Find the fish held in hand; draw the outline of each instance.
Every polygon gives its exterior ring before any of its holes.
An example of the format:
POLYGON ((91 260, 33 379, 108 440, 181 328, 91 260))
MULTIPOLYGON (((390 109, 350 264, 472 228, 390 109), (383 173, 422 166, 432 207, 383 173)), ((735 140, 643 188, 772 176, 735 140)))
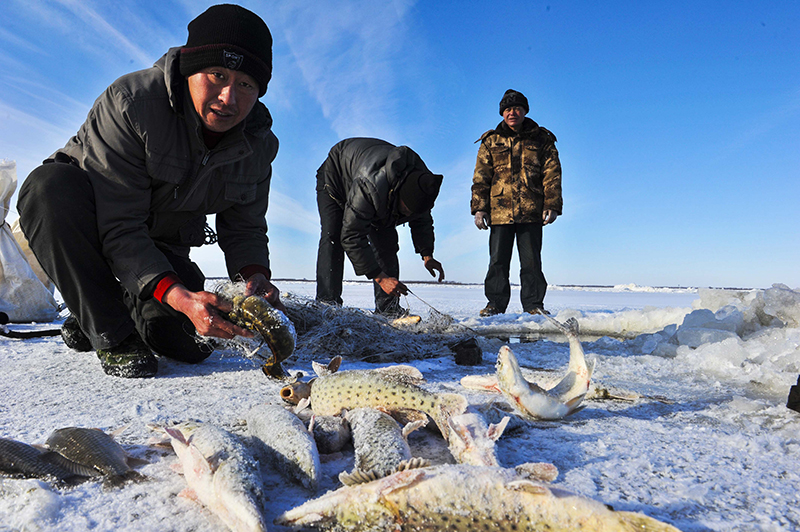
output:
POLYGON ((675 527, 639 513, 614 511, 602 503, 535 480, 525 465, 512 469, 458 465, 443 465, 419 469, 407 470, 367 483, 344 487, 307 502, 279 516, 274 522, 279 525, 349 532, 378 532, 387 531, 414 532, 452 530, 467 532, 474 530, 537 532, 542 530, 561 531, 680 532, 675 527))
POLYGON ((263 371, 269 376, 283 377, 284 373, 280 367, 280 363, 288 358, 294 351, 296 343, 296 333, 293 323, 285 314, 271 305, 264 297, 255 295, 246 296, 242 295, 235 295, 232 299, 232 309, 228 316, 231 321, 237 325, 257 333, 266 344, 271 352, 270 356, 264 357, 267 361, 264 365, 263 371))
POLYGON ((234 532, 265 532, 267 527, 261 511, 264 498, 262 483, 257 462, 238 437, 221 428, 209 424, 183 423, 165 429, 182 466, 184 477, 189 487, 183 494, 199 501, 218 516, 234 532))

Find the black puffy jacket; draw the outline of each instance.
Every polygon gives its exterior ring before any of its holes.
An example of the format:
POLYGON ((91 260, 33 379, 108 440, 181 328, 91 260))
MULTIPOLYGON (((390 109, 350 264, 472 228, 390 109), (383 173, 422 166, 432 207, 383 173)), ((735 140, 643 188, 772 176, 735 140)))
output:
POLYGON ((365 275, 370 278, 382 271, 369 244, 368 236, 371 228, 378 229, 408 223, 416 253, 422 256, 433 256, 434 236, 433 221, 430 211, 403 218, 398 209, 398 190, 412 170, 418 169, 429 171, 418 154, 406 146, 395 146, 383 140, 371 138, 351 138, 338 142, 330 151, 328 157, 317 172, 317 191, 325 191, 344 209, 341 241, 357 275, 365 275))

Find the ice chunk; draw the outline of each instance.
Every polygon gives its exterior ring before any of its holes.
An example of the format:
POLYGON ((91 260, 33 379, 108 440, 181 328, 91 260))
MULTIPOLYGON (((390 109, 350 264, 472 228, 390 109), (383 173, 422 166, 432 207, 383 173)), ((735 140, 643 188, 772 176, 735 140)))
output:
POLYGON ((721 342, 730 338, 739 338, 735 332, 718 329, 695 327, 680 327, 676 333, 676 337, 680 345, 684 345, 692 348, 696 348, 704 344, 721 342))

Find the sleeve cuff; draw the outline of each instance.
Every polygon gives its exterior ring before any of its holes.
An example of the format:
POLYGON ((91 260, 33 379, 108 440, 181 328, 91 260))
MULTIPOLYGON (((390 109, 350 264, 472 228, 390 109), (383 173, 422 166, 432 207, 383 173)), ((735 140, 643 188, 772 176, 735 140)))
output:
POLYGON ((260 273, 264 274, 264 275, 268 281, 271 280, 271 273, 270 269, 261 265, 254 264, 243 267, 239 270, 238 274, 246 281, 255 274, 260 273))
POLYGON ((153 293, 153 297, 160 302, 164 303, 162 299, 167 290, 176 284, 182 284, 181 279, 174 273, 170 272, 158 282, 155 289, 153 293))

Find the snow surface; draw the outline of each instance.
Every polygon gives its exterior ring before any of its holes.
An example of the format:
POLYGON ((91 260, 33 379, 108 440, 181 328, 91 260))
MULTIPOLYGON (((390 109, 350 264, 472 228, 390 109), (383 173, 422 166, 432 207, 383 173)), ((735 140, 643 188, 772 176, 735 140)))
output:
MULTIPOLYGON (((556 484, 624 510, 642 512, 687 531, 784 531, 800 529, 799 414, 786 408, 787 393, 800 372, 800 293, 777 284, 772 289, 755 291, 672 289, 620 286, 612 289, 551 287, 545 303, 559 321, 576 316, 582 329, 584 350, 597 360, 593 381, 604 387, 640 396, 633 401, 588 400, 584 409, 560 422, 534 422, 500 438, 496 452, 502 465, 510 467, 529 461, 549 461, 560 469, 556 484)), ((128 427, 117 438, 130 454, 151 462, 137 469, 150 480, 109 490, 97 482, 87 482, 70 489, 56 489, 41 480, 0 478, 0 531, 23 530, 224 531, 222 521, 195 502, 179 495, 186 482, 170 466, 177 462, 173 453, 149 446, 150 425, 195 418, 233 430, 251 405, 276 399, 280 385, 266 379, 256 362, 233 351, 216 352, 201 365, 189 366, 160 358, 159 374, 153 379, 129 380, 105 376, 94 354, 70 351, 58 337, 22 340, 0 339, 0 436, 41 444, 54 429, 69 426, 96 427, 108 431, 128 427)), ((553 337, 545 317, 520 314, 518 289, 513 290, 510 313, 490 318, 476 317, 485 303, 482 286, 409 284, 414 294, 403 302, 425 318, 431 306, 482 336, 483 366, 456 366, 452 356, 413 361, 426 377, 429 390, 463 392, 473 404, 490 401, 489 395, 460 387, 464 375, 493 373, 496 353, 508 341, 523 366, 536 369, 538 374, 557 378, 567 365, 569 349, 564 339, 553 337)), ((314 496, 265 467, 263 476, 268 497, 267 521, 314 496)), ((436 434, 423 430, 410 435, 412 450, 447 461, 447 448, 436 434)), ((323 463, 323 480, 316 496, 338 486, 337 473, 352 467, 352 451, 323 463)), ((372 309, 372 287, 364 283, 346 283, 345 305, 372 309)), ((277 282, 282 291, 312 297, 313 282, 277 282)), ((298 352, 286 369, 312 374, 310 362, 298 352)), ((8 326, 16 331, 55 328, 57 323, 8 326)), ((342 369, 370 367, 367 363, 345 360, 342 369)))

